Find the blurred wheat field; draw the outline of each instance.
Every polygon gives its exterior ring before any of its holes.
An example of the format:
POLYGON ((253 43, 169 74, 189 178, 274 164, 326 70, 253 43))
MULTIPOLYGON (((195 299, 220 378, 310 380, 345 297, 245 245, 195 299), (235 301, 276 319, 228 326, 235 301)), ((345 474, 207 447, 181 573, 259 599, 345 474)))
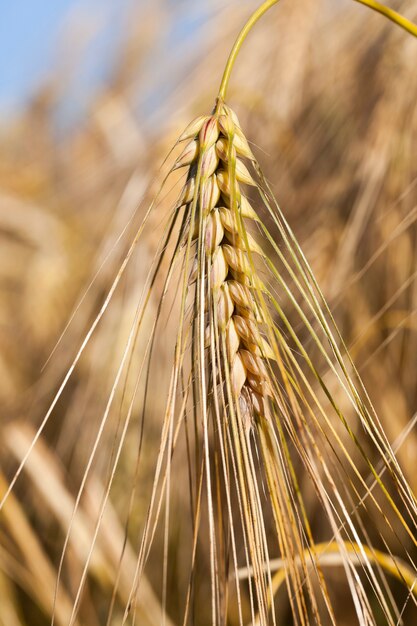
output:
MULTIPOLYGON (((409 484, 417 492, 417 279, 417 110, 417 42, 379 17, 348 1, 335 5, 324 0, 284 1, 252 32, 236 67, 229 96, 259 162, 319 282, 409 484)), ((206 21, 172 51, 167 49, 167 36, 176 8, 161 1, 131 14, 131 29, 121 45, 110 80, 92 100, 88 113, 70 133, 56 133, 56 119, 65 98, 65 77, 59 76, 40 86, 23 112, 10 123, 0 124, 0 377, 1 435, 0 494, 4 493, 68 372, 82 342, 106 300, 106 296, 158 186, 160 164, 189 120, 211 110, 224 63, 237 30, 257 3, 221 3, 211 0, 206 21), (159 61, 164 56, 176 56, 170 63, 159 61)), ((107 405, 140 300, 146 291, 147 269, 158 253, 169 205, 179 191, 176 186, 163 194, 113 298, 61 394, 6 503, 0 517, 0 624, 6 626, 42 626, 50 624, 54 604, 56 625, 111 626, 122 623, 137 565, 141 529, 145 523, 166 399, 160 393, 169 383, 173 335, 176 331, 175 294, 163 313, 163 329, 153 345, 152 377, 159 382, 146 404, 146 422, 139 402, 129 405, 138 385, 138 399, 146 392, 137 378, 164 286, 158 279, 123 384, 115 390, 112 406, 107 405), (75 517, 73 513, 80 487, 84 487, 75 517), (125 434, 123 415, 133 412, 125 434)), ((192 542, 185 443, 181 442, 172 461, 170 536, 157 526, 130 624, 181 624, 192 542), (167 549, 170 565, 164 589, 162 569, 167 549)), ((200 544, 190 622, 200 626, 210 623, 209 545, 200 544)), ((329 575, 338 626, 358 623, 337 566, 329 575)), ((302 463, 296 467, 314 534, 325 540, 323 514, 310 491, 302 463)), ((417 623, 416 599, 397 581, 391 586, 405 626, 417 623)), ((383 545, 381 529, 384 520, 377 517, 367 531, 375 547, 396 554, 397 544, 383 545)), ((290 603, 279 590, 279 626, 292 624, 290 603)), ((415 0, 394 3, 399 11, 417 21, 415 0)), ((328 372, 322 372, 340 405, 346 402, 328 372)), ((250 594, 248 589, 241 599, 246 622, 250 620, 250 594)), ((403 547, 416 563, 415 544, 407 537, 403 547)), ((369 479, 369 469, 358 456, 355 461, 365 481, 369 479)), ((230 609, 227 624, 239 624, 239 613, 230 609)), ((352 430, 360 437, 361 426, 350 412, 352 430)), ((266 529, 273 527, 272 513, 266 508, 266 529)))

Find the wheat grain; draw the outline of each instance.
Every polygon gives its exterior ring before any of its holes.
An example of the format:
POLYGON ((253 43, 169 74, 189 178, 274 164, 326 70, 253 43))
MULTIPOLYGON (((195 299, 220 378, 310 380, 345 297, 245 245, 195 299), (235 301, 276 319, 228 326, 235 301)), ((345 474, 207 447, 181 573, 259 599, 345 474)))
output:
MULTIPOLYGON (((253 179, 242 159, 253 159, 253 154, 239 124, 237 116, 229 107, 222 105, 212 116, 195 120, 190 126, 193 132, 186 132, 182 139, 191 139, 176 162, 175 168, 189 166, 188 178, 181 194, 180 204, 192 204, 197 193, 197 212, 193 234, 195 240, 203 232, 207 269, 205 290, 206 295, 205 310, 210 302, 216 307, 217 331, 225 335, 227 350, 228 368, 231 374, 231 384, 235 403, 245 416, 264 416, 272 385, 269 376, 267 360, 273 358, 273 351, 262 331, 262 317, 253 292, 259 288, 251 270, 250 253, 263 254, 261 248, 243 225, 242 219, 257 221, 258 216, 243 194, 239 184, 254 185, 253 179), (201 170, 201 184, 200 189, 195 185, 196 163, 199 159, 201 170)), ((190 282, 197 281, 198 263, 196 256, 190 282)), ((208 361, 209 357, 210 330, 207 325, 205 335, 208 361)), ((224 371, 218 378, 223 381, 227 378, 224 371)))

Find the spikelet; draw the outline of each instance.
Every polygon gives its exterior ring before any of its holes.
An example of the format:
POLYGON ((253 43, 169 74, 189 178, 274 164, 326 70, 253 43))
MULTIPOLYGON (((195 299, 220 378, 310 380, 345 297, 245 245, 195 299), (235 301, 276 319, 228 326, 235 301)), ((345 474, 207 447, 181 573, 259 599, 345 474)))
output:
MULTIPOLYGON (((262 255, 262 250, 243 223, 243 219, 256 220, 257 214, 242 193, 240 184, 254 186, 254 180, 242 159, 253 159, 253 155, 238 123, 236 115, 226 106, 221 111, 203 120, 199 119, 189 127, 197 130, 176 162, 176 167, 187 163, 190 167, 189 177, 181 194, 181 203, 193 203, 195 187, 194 182, 196 173, 194 164, 199 158, 201 181, 196 203, 203 214, 202 230, 204 234, 206 261, 211 270, 204 272, 209 278, 205 289, 206 299, 217 304, 217 331, 225 335, 228 374, 225 370, 221 377, 224 382, 229 374, 236 409, 249 404, 253 416, 264 410, 272 387, 268 371, 268 359, 273 358, 273 351, 258 325, 259 313, 253 293, 256 285, 252 278, 252 262, 248 254, 262 255)), ((195 219, 194 238, 199 238, 199 212, 195 219)), ((206 327, 207 360, 209 360, 209 331, 206 327)), ((192 279, 197 280, 197 273, 194 269, 192 279)), ((209 309, 206 301, 205 310, 209 309)), ((185 135, 190 139, 189 132, 185 135)))

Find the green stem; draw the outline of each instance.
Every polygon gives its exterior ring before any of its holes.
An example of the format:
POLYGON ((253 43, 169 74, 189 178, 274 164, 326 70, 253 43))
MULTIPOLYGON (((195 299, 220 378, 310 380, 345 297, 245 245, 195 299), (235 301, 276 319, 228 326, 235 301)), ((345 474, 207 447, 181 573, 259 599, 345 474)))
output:
POLYGON ((414 36, 417 37, 417 26, 412 22, 395 11, 381 4, 375 0, 354 0, 357 2, 362 4, 383 15, 414 36))
MULTIPOLYGON (((252 14, 239 34, 230 53, 223 75, 219 90, 217 99, 218 103, 225 100, 231 73, 240 50, 247 36, 257 22, 273 5, 277 4, 279 0, 265 0, 265 2, 252 14)), ((375 0, 354 0, 383 15, 402 28, 417 38, 417 26, 412 22, 395 11, 381 4, 375 0)))
POLYGON ((258 20, 263 16, 265 12, 280 0, 266 0, 251 16, 239 34, 232 49, 227 62, 219 89, 218 96, 218 101, 224 101, 225 99, 231 73, 237 56, 245 39, 258 20))

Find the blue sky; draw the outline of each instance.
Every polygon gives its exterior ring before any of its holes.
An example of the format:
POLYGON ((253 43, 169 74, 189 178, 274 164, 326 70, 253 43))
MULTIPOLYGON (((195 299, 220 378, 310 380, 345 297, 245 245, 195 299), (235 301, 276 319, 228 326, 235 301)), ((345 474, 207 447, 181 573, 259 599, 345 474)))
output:
POLYGON ((72 43, 65 39, 65 26, 71 18, 83 20, 93 28, 92 18, 97 18, 97 30, 86 56, 86 65, 83 69, 84 80, 99 80, 105 56, 110 53, 117 40, 129 0, 0 0, 0 111, 4 114, 11 112, 28 98, 39 80, 55 70, 63 39, 66 52, 72 43))
MULTIPOLYGON (((154 0, 0 0, 0 115, 3 122, 11 115, 16 115, 42 81, 50 76, 64 76, 64 101, 60 106, 60 116, 66 126, 88 109, 89 98, 105 80, 112 68, 112 63, 117 62, 117 52, 120 39, 128 28, 131 15, 130 6, 140 10, 153 6, 154 0)), ((197 35, 207 16, 216 4, 208 0, 158 0, 159 7, 170 17, 168 30, 164 32, 156 56, 159 68, 175 59, 180 63, 187 38, 197 35), (166 55, 166 46, 175 51, 175 55, 166 55)), ((161 89, 170 89, 168 84, 159 84, 157 97, 161 97, 161 89)), ((247 3, 248 9, 256 5, 256 0, 238 0, 247 3)), ((227 4, 237 0, 223 0, 227 4)))

